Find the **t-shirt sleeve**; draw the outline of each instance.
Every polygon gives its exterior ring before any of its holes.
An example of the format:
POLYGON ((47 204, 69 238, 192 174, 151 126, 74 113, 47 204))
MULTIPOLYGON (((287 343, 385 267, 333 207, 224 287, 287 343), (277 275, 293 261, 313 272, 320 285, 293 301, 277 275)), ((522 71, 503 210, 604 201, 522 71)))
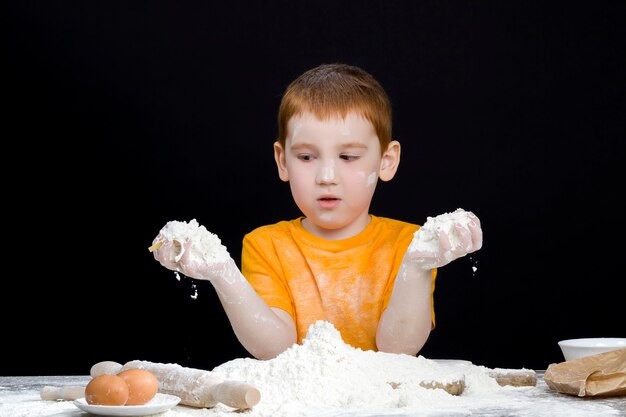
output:
POLYGON ((279 308, 289 313, 295 320, 295 316, 293 301, 280 264, 276 251, 276 246, 274 242, 270 237, 262 236, 253 232, 246 235, 243 240, 242 247, 242 273, 251 285, 268 306, 279 308))

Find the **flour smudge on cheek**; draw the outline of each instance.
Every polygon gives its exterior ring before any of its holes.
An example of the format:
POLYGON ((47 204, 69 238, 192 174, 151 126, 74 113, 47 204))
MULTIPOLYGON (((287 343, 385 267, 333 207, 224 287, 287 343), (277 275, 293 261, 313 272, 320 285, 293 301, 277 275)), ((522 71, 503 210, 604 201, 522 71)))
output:
POLYGON ((364 181, 366 189, 376 184, 378 177, 378 173, 375 171, 371 173, 368 175, 363 171, 359 171, 355 174, 364 181))
POLYGON ((376 184, 376 179, 377 181, 378 176, 377 172, 372 172, 368 177, 366 186, 369 187, 376 184))

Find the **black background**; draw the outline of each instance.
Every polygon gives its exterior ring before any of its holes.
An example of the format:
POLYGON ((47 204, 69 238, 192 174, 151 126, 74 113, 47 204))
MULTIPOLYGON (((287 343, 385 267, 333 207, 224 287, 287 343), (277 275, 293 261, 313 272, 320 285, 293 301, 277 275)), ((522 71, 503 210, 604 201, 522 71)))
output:
POLYGON ((248 356, 236 339, 210 283, 176 278, 155 261, 146 248, 167 220, 197 220, 219 236, 239 264, 242 236, 257 226, 299 216, 286 184, 279 181, 272 154, 278 103, 285 86, 303 71, 322 63, 343 62, 363 67, 382 83, 394 104, 394 137, 402 143, 402 163, 394 181, 379 184, 372 213, 421 224, 430 216, 462 207, 475 212, 483 223, 484 248, 474 256, 478 270, 473 274, 471 259, 463 258, 440 270, 436 292, 437 327, 420 353, 428 358, 467 359, 484 366, 543 369, 562 358, 556 341, 575 337, 624 337, 624 226, 623 177, 625 129, 625 2, 336 1, 210 2, 17 2, 4 6, 5 73, 3 149, 5 244, 1 293, 2 351, 1 375, 87 375, 92 364, 103 360, 126 361, 138 359, 210 369, 228 360, 248 356))

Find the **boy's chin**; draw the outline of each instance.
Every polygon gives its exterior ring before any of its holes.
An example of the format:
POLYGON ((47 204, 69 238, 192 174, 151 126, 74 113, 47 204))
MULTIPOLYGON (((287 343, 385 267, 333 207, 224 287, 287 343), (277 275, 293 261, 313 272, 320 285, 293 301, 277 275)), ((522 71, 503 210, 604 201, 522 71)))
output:
POLYGON ((360 222, 356 220, 350 221, 346 221, 345 219, 333 218, 323 218, 326 216, 322 215, 320 216, 305 217, 303 220, 303 226, 310 232, 320 237, 333 240, 345 239, 356 235, 362 231, 370 222, 360 222))

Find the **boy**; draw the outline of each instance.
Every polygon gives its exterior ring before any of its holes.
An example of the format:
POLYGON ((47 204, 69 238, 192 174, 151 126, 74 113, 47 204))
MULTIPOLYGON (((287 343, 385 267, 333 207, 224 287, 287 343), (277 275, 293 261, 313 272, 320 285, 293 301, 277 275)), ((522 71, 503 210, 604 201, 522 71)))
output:
MULTIPOLYGON (((280 179, 289 183, 293 199, 304 215, 296 219, 260 227, 244 236, 241 273, 230 256, 227 261, 205 262, 194 261, 188 256, 174 257, 170 241, 155 252, 155 257, 163 265, 193 278, 211 280, 239 341, 255 357, 261 359, 272 358, 304 338, 310 324, 320 319, 332 322, 347 343, 357 348, 416 355, 424 345, 434 324, 433 294, 436 269, 482 247, 482 233, 478 218, 471 213, 460 210, 455 213, 468 220, 452 224, 454 237, 442 230, 435 234, 435 248, 427 250, 414 242, 418 225, 371 215, 369 209, 378 179, 388 181, 394 177, 400 161, 400 144, 391 137, 391 105, 385 92, 372 76, 358 67, 341 64, 329 64, 310 69, 290 84, 283 95, 278 114, 279 138, 274 144, 274 153, 280 179)), ((186 241, 184 247, 190 247, 194 242, 186 241)), ((164 240, 160 234, 154 242, 164 240)))

